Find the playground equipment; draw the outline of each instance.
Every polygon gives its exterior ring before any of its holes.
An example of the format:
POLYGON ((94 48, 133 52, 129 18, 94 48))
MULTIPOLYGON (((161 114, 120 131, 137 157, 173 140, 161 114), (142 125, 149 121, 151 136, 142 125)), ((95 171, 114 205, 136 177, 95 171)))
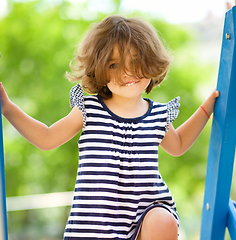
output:
POLYGON ((215 106, 210 139, 205 188, 205 194, 202 215, 201 240, 224 240, 225 228, 227 227, 229 231, 231 239, 236 240, 236 205, 230 198, 230 194, 235 153, 236 139, 236 129, 235 127, 236 113, 236 47, 235 42, 236 32, 236 6, 226 12, 225 18, 220 62, 217 87, 220 92, 220 95, 216 102, 215 106))
MULTIPOLYGON (((2 124, 2 116, 0 116, 0 240, 6 240, 8 239, 7 220, 6 200, 5 181, 5 173, 4 160, 3 143, 2 124)), ((0 114, 1 112, 1 103, 0 105, 0 114)), ((1 58, 1 54, 0 52, 0 56, 1 58)), ((1 96, 0 94, 0 98, 1 100, 1 96)))
MULTIPOLYGON (((224 240, 226 226, 228 228, 231 239, 236 240, 236 204, 230 198, 230 194, 234 162, 236 141, 236 130, 235 126, 236 112, 236 51, 235 47, 236 27, 236 6, 226 12, 223 35, 220 63, 217 88, 220 92, 220 95, 216 102, 210 140, 205 187, 205 194, 202 215, 201 240, 224 240)), ((0 117, 0 203, 0 240, 8 240, 7 220, 6 201, 5 177, 3 145, 2 130, 2 117, 0 117)), ((1 113, 1 104, 0 111, 1 113)))

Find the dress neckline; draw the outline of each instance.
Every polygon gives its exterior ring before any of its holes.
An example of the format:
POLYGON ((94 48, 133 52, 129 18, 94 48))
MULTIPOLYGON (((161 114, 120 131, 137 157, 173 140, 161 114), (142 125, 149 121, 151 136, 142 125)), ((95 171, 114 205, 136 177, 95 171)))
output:
POLYGON ((138 117, 132 118, 124 118, 117 115, 110 110, 106 105, 102 99, 100 95, 97 95, 98 100, 106 111, 115 119, 122 122, 138 122, 147 117, 151 111, 153 107, 153 101, 147 98, 144 98, 144 100, 148 101, 149 105, 149 107, 146 113, 138 117))

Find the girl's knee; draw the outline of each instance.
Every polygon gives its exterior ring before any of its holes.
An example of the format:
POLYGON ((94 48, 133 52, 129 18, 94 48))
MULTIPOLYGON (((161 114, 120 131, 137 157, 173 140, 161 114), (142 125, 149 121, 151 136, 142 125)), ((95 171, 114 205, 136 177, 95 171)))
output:
POLYGON ((160 239, 173 240, 177 240, 178 238, 178 227, 177 222, 173 215, 164 208, 160 207, 156 207, 156 208, 151 209, 144 218, 142 227, 141 232, 142 240, 149 239, 157 240, 160 239))

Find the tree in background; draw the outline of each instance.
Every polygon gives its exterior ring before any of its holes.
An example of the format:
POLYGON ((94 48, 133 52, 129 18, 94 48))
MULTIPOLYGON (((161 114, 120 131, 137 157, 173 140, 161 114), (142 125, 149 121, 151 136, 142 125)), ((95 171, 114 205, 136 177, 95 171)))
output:
MULTIPOLYGON (((64 76, 69 69, 69 63, 72 59, 75 46, 79 41, 88 27, 92 22, 101 20, 106 14, 99 12, 89 12, 88 2, 81 3, 76 5, 66 2, 61 2, 57 5, 49 6, 44 1, 36 1, 28 3, 12 3, 10 13, 0 20, 0 50, 2 54, 0 65, 0 76, 10 98, 31 116, 49 125, 69 113, 69 92, 72 86, 64 76)), ((4 139, 6 174, 6 188, 8 197, 43 193, 73 191, 78 162, 77 142, 78 136, 59 148, 46 152, 39 150, 30 144, 17 133, 8 122, 4 120, 4 139)), ((156 101, 165 102, 177 96, 181 97, 180 115, 173 124, 176 128, 191 115, 198 108, 202 101, 201 91, 211 80, 214 67, 199 63, 192 55, 192 49, 195 43, 194 37, 180 26, 169 24, 159 19, 146 17, 154 26, 171 50, 173 57, 173 63, 167 79, 147 96, 156 101)), ((186 233, 190 232, 189 240, 195 231, 199 231, 200 220, 203 197, 205 172, 209 139, 210 127, 209 123, 191 149, 181 157, 175 158, 168 155, 160 149, 160 168, 163 176, 174 196, 182 221, 182 226, 186 233)), ((9 226, 9 233, 12 239, 61 239, 69 211, 68 207, 51 210, 41 210, 13 212, 8 214, 9 226), (57 219, 52 220, 49 215, 57 219)), ((110 1, 114 5, 109 9, 113 13, 119 13, 120 1, 110 1)))

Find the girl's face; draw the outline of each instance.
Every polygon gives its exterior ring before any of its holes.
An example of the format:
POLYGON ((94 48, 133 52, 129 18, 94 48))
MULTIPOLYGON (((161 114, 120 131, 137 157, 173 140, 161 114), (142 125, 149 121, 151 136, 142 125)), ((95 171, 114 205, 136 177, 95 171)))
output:
POLYGON ((113 52, 112 57, 109 64, 109 75, 110 81, 107 85, 107 86, 112 93, 113 94, 128 98, 131 98, 141 96, 143 91, 147 88, 150 82, 151 78, 137 78, 136 76, 132 75, 130 70, 133 68, 132 63, 135 59, 136 55, 136 51, 134 47, 132 47, 130 51, 131 55, 127 57, 125 64, 126 68, 127 68, 127 72, 123 71, 119 74, 121 74, 121 83, 119 82, 115 79, 116 74, 115 76, 116 69, 119 63, 120 56, 118 47, 117 44, 114 48, 113 52))

